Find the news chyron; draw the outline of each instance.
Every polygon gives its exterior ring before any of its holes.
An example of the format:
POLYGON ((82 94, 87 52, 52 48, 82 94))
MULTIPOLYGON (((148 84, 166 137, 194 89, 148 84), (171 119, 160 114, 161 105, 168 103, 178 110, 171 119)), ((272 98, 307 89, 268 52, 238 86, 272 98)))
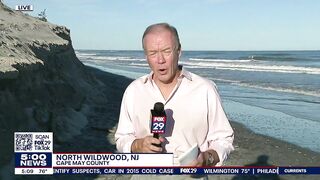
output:
POLYGON ((143 153, 139 154, 129 153, 94 153, 86 152, 74 153, 53 152, 53 132, 14 132, 14 139, 15 167, 15 174, 20 175, 42 175, 77 174, 116 174, 120 175, 129 174, 145 174, 164 175, 164 174, 177 175, 185 174, 194 175, 275 175, 273 176, 291 174, 320 174, 320 167, 283 167, 271 166, 245 167, 239 166, 223 167, 210 167, 206 166, 202 167, 194 167, 178 166, 174 165, 174 157, 172 153, 162 153, 158 154, 150 153, 143 153))
POLYGON ((56 153, 53 152, 53 132, 15 132, 14 135, 15 170, 15 175, 41 175, 64 174, 114 174, 147 173, 145 172, 154 173, 173 173, 173 169, 162 168, 157 171, 151 171, 150 168, 167 167, 173 167, 173 153, 163 153, 159 154, 147 153, 140 154, 126 153, 118 153, 120 154, 112 153, 64 153, 60 152, 56 153), (145 167, 141 169, 137 167, 145 167))
POLYGON ((20 175, 25 174, 53 174, 52 162, 53 144, 53 132, 14 132, 14 142, 15 164, 15 173, 20 175))

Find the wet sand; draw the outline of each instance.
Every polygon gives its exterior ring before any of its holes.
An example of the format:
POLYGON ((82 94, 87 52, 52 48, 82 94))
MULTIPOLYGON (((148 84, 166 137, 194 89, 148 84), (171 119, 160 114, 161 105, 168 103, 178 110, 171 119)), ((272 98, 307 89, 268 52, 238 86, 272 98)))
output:
MULTIPOLYGON (((320 166, 320 153, 318 153, 269 137, 257 134, 254 133, 242 125, 231 120, 230 121, 235 133, 235 139, 234 144, 235 150, 230 154, 229 158, 225 163, 226 166, 266 166, 270 165, 279 166, 320 166)), ((54 151, 59 153, 59 150, 74 152, 111 152, 115 152, 114 134, 117 123, 122 95, 126 87, 132 80, 125 77, 105 72, 89 67, 87 68, 105 85, 103 90, 107 99, 107 104, 97 104, 90 120, 82 135, 75 137, 75 139, 70 141, 70 145, 62 144, 54 151)), ((318 179, 319 176, 310 175, 306 176, 300 175, 284 175, 286 176, 281 176, 280 179, 299 179, 303 178, 310 179, 318 179)), ((258 177, 232 176, 209 176, 209 179, 254 179, 258 177)), ((92 177, 94 179, 130 179, 130 175, 121 176, 111 175, 100 175, 102 176, 92 177)), ((275 177, 265 177, 267 178, 276 179, 280 177, 275 177)))

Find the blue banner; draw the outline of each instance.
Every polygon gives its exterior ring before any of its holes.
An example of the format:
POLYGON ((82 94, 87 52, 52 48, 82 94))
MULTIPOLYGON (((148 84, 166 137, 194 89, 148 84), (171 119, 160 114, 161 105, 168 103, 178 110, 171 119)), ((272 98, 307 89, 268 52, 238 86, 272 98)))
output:
POLYGON ((96 168, 89 168, 91 167, 85 168, 84 167, 78 168, 58 168, 54 167, 53 174, 151 174, 155 175, 155 174, 159 175, 163 174, 163 175, 167 174, 174 175, 187 175, 185 174, 194 175, 224 175, 222 174, 229 175, 274 175, 297 174, 320 174, 320 167, 207 167, 209 168, 204 167, 198 168, 200 167, 165 167, 161 168, 159 167, 155 168, 151 167, 130 167, 126 168, 120 167, 96 168))
POLYGON ((279 174, 320 174, 320 167, 279 167, 279 174))
POLYGON ((27 168, 45 168, 52 167, 52 153, 38 152, 32 152, 24 153, 16 152, 15 155, 15 167, 18 168, 22 168, 20 167, 27 168))

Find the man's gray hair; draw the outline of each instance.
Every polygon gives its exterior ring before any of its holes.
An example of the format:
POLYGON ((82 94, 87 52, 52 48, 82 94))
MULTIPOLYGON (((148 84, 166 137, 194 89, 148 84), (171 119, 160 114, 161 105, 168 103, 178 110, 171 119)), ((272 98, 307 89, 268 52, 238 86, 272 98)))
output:
POLYGON ((153 24, 147 27, 145 31, 144 32, 142 39, 143 50, 144 48, 145 50, 144 43, 144 39, 146 35, 154 31, 159 29, 160 28, 170 31, 173 35, 176 41, 177 47, 179 51, 181 47, 179 36, 176 28, 167 23, 156 23, 158 24, 153 24))

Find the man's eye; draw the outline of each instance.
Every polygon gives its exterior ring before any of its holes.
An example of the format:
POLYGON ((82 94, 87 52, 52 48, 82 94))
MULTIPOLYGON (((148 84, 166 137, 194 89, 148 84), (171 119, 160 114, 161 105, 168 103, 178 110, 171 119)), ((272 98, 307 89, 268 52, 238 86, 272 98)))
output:
POLYGON ((148 56, 152 56, 156 55, 157 52, 155 51, 150 51, 152 52, 148 52, 148 56))
POLYGON ((162 52, 166 55, 170 55, 172 51, 173 50, 166 50, 162 52))

